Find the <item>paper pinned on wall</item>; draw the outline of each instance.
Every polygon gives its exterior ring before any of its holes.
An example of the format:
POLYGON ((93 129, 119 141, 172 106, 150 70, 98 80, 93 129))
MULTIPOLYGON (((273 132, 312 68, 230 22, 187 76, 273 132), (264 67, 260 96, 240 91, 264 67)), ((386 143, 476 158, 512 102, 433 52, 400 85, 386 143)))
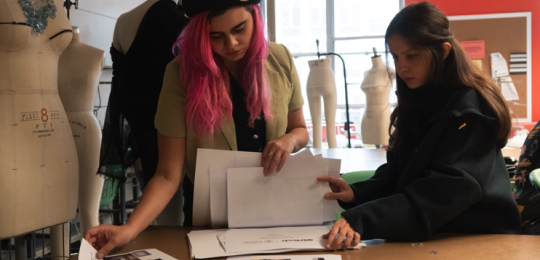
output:
POLYGON ((492 77, 495 78, 499 77, 508 76, 509 75, 508 66, 506 60, 501 53, 497 52, 495 53, 491 53, 491 65, 492 77))
POLYGON ((483 64, 481 59, 473 59, 472 61, 475 66, 481 70, 483 70, 483 64))
POLYGON ((500 85, 502 93, 506 101, 515 101, 519 100, 519 95, 516 89, 511 77, 509 76, 505 76, 500 78, 500 85))
POLYGON ((477 40, 473 41, 463 41, 459 43, 468 55, 470 59, 481 59, 485 58, 485 41, 483 40, 477 40))

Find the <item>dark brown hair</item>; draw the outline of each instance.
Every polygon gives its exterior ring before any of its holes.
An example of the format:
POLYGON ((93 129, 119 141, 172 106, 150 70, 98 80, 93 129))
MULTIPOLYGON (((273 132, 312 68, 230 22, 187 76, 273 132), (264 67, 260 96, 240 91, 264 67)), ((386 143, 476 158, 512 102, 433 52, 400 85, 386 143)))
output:
MULTIPOLYGON (((506 144, 511 127, 511 119, 509 109, 503 96, 495 82, 479 68, 474 65, 450 31, 448 18, 432 4, 428 2, 423 2, 408 5, 397 14, 390 23, 385 34, 385 40, 388 44, 389 38, 394 35, 399 35, 412 47, 429 51, 432 57, 432 67, 426 83, 430 85, 442 85, 471 87, 476 89, 487 102, 494 112, 499 124, 495 130, 495 137, 497 144, 501 147, 506 144), (443 43, 449 42, 452 47, 448 56, 444 59, 443 43)), ((402 108, 407 106, 407 100, 401 97, 398 90, 398 105, 392 113, 389 131, 394 138, 390 149, 397 150, 404 146, 405 132, 400 130, 405 122, 400 122, 399 117, 404 113, 402 108), (393 135, 392 128, 396 128, 393 135)), ((397 74, 396 81, 399 90, 402 86, 407 88, 406 84, 397 74)))

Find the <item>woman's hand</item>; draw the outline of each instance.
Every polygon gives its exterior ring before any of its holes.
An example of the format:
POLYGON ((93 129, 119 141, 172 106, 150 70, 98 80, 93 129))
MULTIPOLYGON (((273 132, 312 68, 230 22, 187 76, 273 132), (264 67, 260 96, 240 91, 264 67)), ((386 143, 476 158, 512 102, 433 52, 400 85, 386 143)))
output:
POLYGON ((355 197, 354 193, 352 189, 343 179, 327 176, 323 177, 318 177, 316 181, 323 182, 328 182, 333 193, 326 193, 324 198, 333 200, 337 199, 347 203, 355 202, 355 197))
POLYGON ((276 140, 267 143, 264 150, 262 154, 261 162, 261 166, 264 167, 264 176, 271 175, 274 171, 278 172, 282 169, 290 154, 293 150, 295 146, 296 141, 293 135, 289 134, 285 134, 280 138, 276 140))
POLYGON ((332 228, 328 234, 323 235, 323 239, 328 239, 326 246, 329 249, 338 250, 340 247, 345 250, 350 247, 354 247, 360 243, 360 234, 353 229, 345 218, 342 218, 335 222, 332 228))
POLYGON ((97 251, 98 249, 97 258, 102 259, 113 249, 118 247, 122 247, 126 245, 133 240, 136 236, 136 232, 127 226, 100 225, 91 228, 85 232, 84 239, 88 241, 97 251))

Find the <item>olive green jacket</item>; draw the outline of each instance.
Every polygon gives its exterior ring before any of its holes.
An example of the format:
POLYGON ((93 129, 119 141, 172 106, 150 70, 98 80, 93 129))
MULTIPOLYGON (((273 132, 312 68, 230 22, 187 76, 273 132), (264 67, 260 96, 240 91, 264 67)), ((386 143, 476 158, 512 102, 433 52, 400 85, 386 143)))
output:
MULTIPOLYGON (((186 121, 185 108, 187 103, 186 96, 186 90, 179 78, 179 66, 178 59, 174 59, 166 68, 163 85, 158 104, 157 112, 155 118, 155 126, 160 134, 171 137, 186 137, 186 154, 184 170, 188 177, 194 182, 197 148, 203 148, 229 150, 237 150, 235 126, 233 118, 224 118, 221 125, 221 131, 214 133, 212 138, 201 140, 194 136, 187 126, 186 121)), ((274 118, 266 123, 266 142, 277 139, 286 133, 289 111, 300 109, 304 104, 299 78, 291 54, 285 46, 274 43, 269 43, 269 50, 266 62, 266 78, 271 90, 271 97, 270 108, 274 118)))

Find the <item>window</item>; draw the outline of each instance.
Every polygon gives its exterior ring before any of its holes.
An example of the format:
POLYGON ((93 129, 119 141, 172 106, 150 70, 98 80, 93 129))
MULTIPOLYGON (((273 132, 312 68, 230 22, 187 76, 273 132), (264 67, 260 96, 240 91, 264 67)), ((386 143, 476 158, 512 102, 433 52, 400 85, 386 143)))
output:
MULTIPOLYGON (((379 0, 375 1, 359 0, 266 0, 275 4, 275 25, 268 25, 275 28, 275 41, 287 46, 295 58, 295 62, 299 75, 306 104, 307 104, 305 89, 307 78, 309 73, 308 60, 317 59, 317 47, 316 40, 319 40, 319 49, 321 53, 328 52, 334 52, 340 54, 345 60, 348 88, 348 96, 350 119, 358 130, 365 103, 365 96, 360 87, 364 73, 372 67, 371 59, 374 47, 392 69, 393 63, 390 55, 385 55, 384 34, 389 23, 403 5, 403 0, 379 0)), ((342 124, 346 122, 345 109, 345 85, 343 77, 343 67, 340 59, 334 56, 329 56, 334 58, 333 67, 336 80, 338 107, 336 119, 336 124, 342 124)), ((310 124, 311 118, 308 106, 304 106, 304 113, 307 123, 310 124)), ((390 102, 395 102, 396 98, 393 94, 390 102)))

